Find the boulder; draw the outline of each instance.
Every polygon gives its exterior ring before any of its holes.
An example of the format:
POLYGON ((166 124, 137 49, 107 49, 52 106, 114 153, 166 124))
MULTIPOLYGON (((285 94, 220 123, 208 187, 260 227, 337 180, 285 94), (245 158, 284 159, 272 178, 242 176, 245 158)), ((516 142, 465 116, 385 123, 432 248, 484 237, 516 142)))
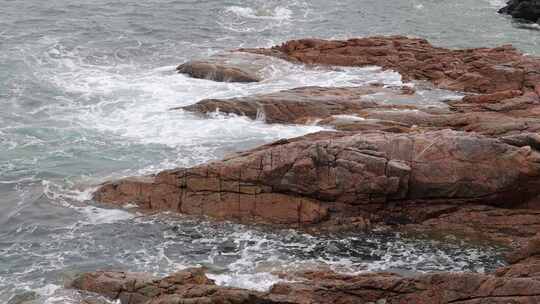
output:
POLYGON ((274 64, 276 60, 265 56, 235 52, 228 52, 219 54, 206 58, 188 61, 178 66, 176 70, 180 73, 189 75, 190 77, 211 80, 221 82, 238 82, 243 83, 258 82, 262 80, 264 76, 264 69, 274 64))
POLYGON ((257 82, 261 80, 256 76, 240 69, 220 64, 204 61, 189 61, 177 67, 178 73, 186 74, 194 78, 206 79, 221 82, 257 82))
POLYGON ((511 0, 507 2, 506 6, 500 9, 498 13, 511 15, 514 18, 521 19, 532 22, 538 22, 540 19, 540 0, 511 0))

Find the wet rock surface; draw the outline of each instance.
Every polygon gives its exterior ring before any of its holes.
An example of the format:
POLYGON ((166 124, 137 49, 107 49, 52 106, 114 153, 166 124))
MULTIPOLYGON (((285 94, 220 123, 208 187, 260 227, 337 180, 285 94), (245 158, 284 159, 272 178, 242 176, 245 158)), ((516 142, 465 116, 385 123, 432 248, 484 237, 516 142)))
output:
POLYGON ((373 85, 363 87, 339 88, 306 87, 272 93, 229 99, 208 99, 179 109, 204 114, 217 112, 240 115, 244 115, 253 119, 260 119, 270 123, 286 123, 291 124, 312 123, 334 127, 339 130, 352 131, 380 130, 390 132, 408 132, 419 129, 428 130, 447 128, 478 133, 498 137, 537 132, 540 128, 540 120, 538 114, 540 110, 540 99, 536 94, 520 95, 522 91, 504 91, 492 94, 480 95, 467 95, 463 99, 446 103, 434 100, 431 104, 419 105, 420 96, 415 93, 404 92, 405 87, 386 87, 373 85))
POLYGON ((218 286, 206 276, 203 269, 193 268, 180 271, 164 278, 158 278, 145 274, 118 272, 106 272, 102 271, 82 274, 71 283, 69 287, 100 294, 124 304, 217 303, 296 303, 300 304, 323 303, 503 303, 533 303, 540 300, 540 279, 538 248, 538 239, 533 239, 530 244, 517 254, 521 259, 506 267, 501 268, 494 274, 452 273, 416 274, 406 277, 391 273, 370 273, 355 275, 344 275, 328 271, 308 272, 284 275, 287 281, 276 284, 267 292, 259 292, 218 286))
POLYGON ((536 22, 540 21, 540 1, 536 0, 511 0, 507 2, 506 6, 500 9, 498 13, 511 15, 514 18, 520 19, 532 22, 536 22))
MULTIPOLYGON (((335 115, 347 114, 352 115, 362 114, 364 110, 375 108, 382 109, 416 109, 414 92, 408 87, 385 87, 381 85, 369 85, 371 86, 338 88, 328 87, 305 87, 271 93, 228 99, 211 99, 203 100, 195 104, 179 108, 188 111, 200 113, 210 113, 218 111, 223 113, 243 115, 253 119, 262 119, 269 123, 311 123, 330 118, 335 115)), ((432 112, 445 112, 446 104, 434 102, 432 112)), ((431 111, 426 105, 425 111, 431 111)))
POLYGON ((176 67, 178 72, 196 78, 211 80, 221 82, 239 82, 243 83, 258 82, 262 80, 265 74, 264 69, 269 67, 276 61, 269 57, 257 55, 235 52, 229 52, 225 53, 219 54, 206 58, 197 60, 190 60, 176 67))

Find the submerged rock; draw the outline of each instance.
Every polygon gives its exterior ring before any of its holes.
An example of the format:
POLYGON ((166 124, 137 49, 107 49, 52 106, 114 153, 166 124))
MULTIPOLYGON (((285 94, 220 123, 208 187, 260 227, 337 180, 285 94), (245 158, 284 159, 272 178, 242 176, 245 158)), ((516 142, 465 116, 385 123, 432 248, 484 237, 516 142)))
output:
POLYGON ((177 67, 178 73, 187 74, 194 78, 206 79, 221 82, 257 82, 261 80, 255 75, 234 67, 206 61, 190 61, 177 67))
POLYGON ((221 82, 238 82, 245 83, 261 81, 264 76, 263 70, 274 64, 275 60, 269 57, 251 54, 236 52, 229 52, 215 55, 205 59, 189 61, 178 66, 176 70, 180 73, 186 74, 194 78, 206 79, 221 82))
POLYGON ((521 19, 532 22, 536 22, 540 21, 540 0, 511 0, 507 2, 506 6, 500 9, 498 13, 511 15, 514 18, 521 19))

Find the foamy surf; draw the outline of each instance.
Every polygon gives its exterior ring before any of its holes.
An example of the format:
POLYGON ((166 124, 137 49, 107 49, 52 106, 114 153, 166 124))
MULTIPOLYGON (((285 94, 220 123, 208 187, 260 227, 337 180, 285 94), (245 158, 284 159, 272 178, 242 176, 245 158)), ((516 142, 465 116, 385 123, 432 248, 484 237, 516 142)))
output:
POLYGON ((268 291, 274 284, 284 281, 277 276, 269 273, 254 273, 252 274, 209 274, 208 277, 215 280, 216 284, 229 287, 242 288, 252 290, 261 291, 263 292, 268 291))
POLYGON ((234 14, 240 17, 256 19, 271 20, 275 20, 280 21, 287 20, 291 19, 292 15, 292 11, 288 8, 279 6, 274 8, 269 8, 261 7, 254 9, 250 7, 231 6, 226 9, 226 11, 234 14))
POLYGON ((289 25, 294 21, 298 21, 307 20, 310 14, 310 4, 303 1, 290 1, 286 4, 278 1, 258 1, 255 3, 246 3, 246 5, 231 5, 222 10, 220 15, 219 24, 224 28, 233 32, 242 33, 270 31, 269 30, 284 28, 289 25))
MULTIPOLYGON (((63 53, 59 47, 59 54, 45 59, 54 64, 54 69, 41 71, 38 77, 75 97, 76 102, 62 103, 62 107, 46 109, 49 115, 62 116, 64 120, 107 137, 117 136, 119 146, 136 144, 149 145, 153 144, 168 146, 171 152, 159 165, 154 164, 150 165, 152 170, 165 169, 177 166, 187 166, 217 158, 223 153, 218 149, 232 149, 226 147, 246 147, 283 138, 293 137, 321 130, 318 126, 271 125, 232 115, 213 115, 211 120, 205 120, 192 114, 181 111, 169 111, 170 108, 192 104, 204 98, 226 98, 271 92, 305 86, 334 86, 338 87, 364 85, 377 82, 389 85, 402 85, 400 74, 390 71, 384 71, 377 67, 329 69, 325 68, 307 68, 276 59, 262 71, 267 76, 261 83, 247 84, 223 83, 191 78, 176 73, 173 66, 159 67, 148 70, 133 65, 97 66, 74 60, 79 55, 74 51, 63 53)), ((149 172, 140 167, 139 172, 149 172)))
POLYGON ((73 189, 73 185, 63 185, 47 180, 42 181, 44 194, 51 200, 59 203, 64 207, 70 208, 83 216, 85 220, 79 220, 79 224, 91 225, 108 224, 114 223, 118 221, 123 221, 131 219, 135 217, 135 214, 126 210, 106 208, 87 205, 92 198, 92 194, 96 189, 96 187, 89 187, 83 190, 73 189))
POLYGON ((498 8, 502 8, 506 3, 508 1, 504 0, 486 0, 490 5, 498 8))

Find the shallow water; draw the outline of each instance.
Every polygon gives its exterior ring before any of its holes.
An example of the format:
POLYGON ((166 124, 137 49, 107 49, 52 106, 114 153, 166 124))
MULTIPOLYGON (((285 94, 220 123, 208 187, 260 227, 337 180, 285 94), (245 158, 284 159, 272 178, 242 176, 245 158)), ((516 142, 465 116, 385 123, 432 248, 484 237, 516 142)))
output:
MULTIPOLYGON (((196 1, 65 1, 14 1, 0 0, 0 302, 7 302, 13 295, 34 290, 39 296, 36 303, 68 303, 77 301, 75 295, 60 288, 63 278, 79 271, 111 267, 134 271, 149 271, 163 274, 186 266, 206 265, 221 284, 263 289, 278 279, 271 272, 287 268, 331 267, 344 272, 383 269, 422 271, 447 270, 486 271, 501 263, 496 249, 449 245, 382 235, 310 236, 290 231, 279 232, 230 224, 218 224, 164 215, 138 216, 124 210, 110 210, 89 202, 92 187, 102 181, 123 176, 151 173, 167 168, 192 165, 221 157, 226 154, 282 138, 297 136, 322 129, 315 126, 268 125, 241 117, 215 115, 209 120, 168 108, 195 103, 202 98, 240 96, 308 85, 347 86, 375 82, 401 84, 401 76, 390 71, 383 72, 376 68, 310 69, 278 61, 266 70, 272 77, 258 84, 231 84, 192 79, 174 73, 174 66, 188 59, 207 56, 231 48, 275 45, 288 39, 306 37, 343 38, 381 34, 402 34, 424 37, 441 46, 454 47, 492 46, 511 43, 526 53, 540 54, 540 32, 530 27, 523 27, 495 13, 502 1, 465 0, 461 1, 407 0, 363 1, 264 1, 260 0, 196 1)), ((435 98, 443 98, 448 93, 440 92, 435 98)))

